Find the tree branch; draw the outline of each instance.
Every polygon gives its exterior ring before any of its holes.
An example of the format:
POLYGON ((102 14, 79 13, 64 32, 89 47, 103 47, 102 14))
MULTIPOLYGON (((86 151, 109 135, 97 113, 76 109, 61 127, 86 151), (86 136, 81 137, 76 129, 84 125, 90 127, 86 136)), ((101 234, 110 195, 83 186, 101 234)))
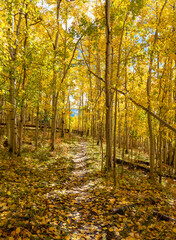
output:
POLYGON ((85 58, 83 51, 82 44, 81 45, 81 52, 85 63, 87 67, 89 72, 91 73, 100 80, 104 82, 106 81, 104 79, 100 77, 92 71, 91 71, 89 66, 85 58))
MULTIPOLYGON (((169 129, 176 133, 176 128, 175 128, 168 123, 164 120, 162 119, 154 113, 147 108, 142 105, 134 100, 134 99, 128 96, 127 96, 129 100, 130 100, 137 106, 141 108, 145 111, 147 112, 152 116, 159 121, 165 126, 169 129)), ((128 94, 122 91, 117 89, 117 93, 118 92, 125 96, 126 95, 128 94)))
POLYGON ((42 19, 39 20, 39 21, 32 23, 28 26, 30 26, 37 25, 35 24, 41 23, 42 19))
POLYGON ((69 69, 71 64, 74 57, 75 51, 76 53, 77 46, 82 37, 82 35, 77 41, 75 45, 75 48, 74 48, 72 56, 66 70, 62 78, 61 82, 62 84, 64 80, 69 69))
POLYGON ((45 29, 46 30, 48 35, 50 39, 54 49, 55 49, 55 46, 52 38, 49 31, 44 25, 43 23, 42 25, 45 29))

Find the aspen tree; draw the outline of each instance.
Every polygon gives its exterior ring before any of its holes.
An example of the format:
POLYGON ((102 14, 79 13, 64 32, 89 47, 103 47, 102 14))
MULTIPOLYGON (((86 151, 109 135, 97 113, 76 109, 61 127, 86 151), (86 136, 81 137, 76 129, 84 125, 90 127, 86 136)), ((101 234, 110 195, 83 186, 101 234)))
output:
POLYGON ((105 84, 106 102, 106 163, 107 171, 111 168, 112 154, 112 143, 111 138, 112 140, 111 121, 111 115, 112 117, 111 106, 112 102, 111 101, 111 85, 110 81, 111 63, 111 41, 110 22, 110 5, 111 1, 110 0, 106 0, 105 3, 105 7, 106 25, 106 57, 105 76, 105 84))

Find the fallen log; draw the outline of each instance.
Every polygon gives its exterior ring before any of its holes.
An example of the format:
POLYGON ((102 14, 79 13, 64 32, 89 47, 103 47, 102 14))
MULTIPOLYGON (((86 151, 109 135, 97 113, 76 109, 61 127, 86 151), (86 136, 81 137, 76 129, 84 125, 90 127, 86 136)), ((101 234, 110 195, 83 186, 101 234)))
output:
MULTIPOLYGON (((160 177, 170 178, 176 180, 176 176, 167 174, 164 174, 160 177)), ((159 174, 161 173, 157 172, 159 176, 161 175, 159 174)))
POLYGON ((135 169, 140 169, 146 172, 146 173, 150 172, 150 169, 146 167, 140 165, 130 162, 120 159, 116 159, 116 163, 121 164, 123 164, 128 166, 132 169, 137 168, 135 169))
MULTIPOLYGON (((26 128, 30 129, 30 127, 32 131, 33 129, 33 127, 35 131, 36 125, 30 124, 26 124, 25 123, 24 128, 26 128)), ((6 127, 6 123, 0 123, 0 126, 4 127, 5 125, 6 127)), ((40 128, 44 129, 42 128, 44 128, 44 124, 40 124, 39 127, 40 128)), ((65 134, 66 133, 69 133, 69 129, 64 129, 65 134)), ((58 127, 56 129, 57 131, 61 131, 62 129, 58 127)), ((47 126, 47 129, 51 129, 51 126, 47 126)))
MULTIPOLYGON (((135 203, 137 204, 130 204, 120 207, 113 209, 110 211, 113 212, 115 214, 117 213, 121 215, 124 215, 126 210, 129 208, 131 208, 137 205, 139 205, 139 203, 135 203)), ((153 216, 156 216, 159 220, 170 221, 176 221, 176 219, 163 214, 158 212, 159 211, 153 211, 153 216)))
POLYGON ((117 213, 121 215, 124 215, 126 210, 129 208, 133 207, 138 204, 131 204, 127 205, 110 210, 114 213, 117 213))
MULTIPOLYGON (((127 166, 131 169, 137 168, 136 169, 144 171, 145 173, 149 173, 150 172, 150 168, 148 167, 142 166, 138 164, 130 162, 120 159, 116 159, 116 163, 118 164, 122 164, 127 166)), ((176 179, 176 176, 167 174, 162 174, 162 177, 173 178, 171 179, 176 179)), ((159 177, 160 173, 158 172, 156 172, 158 175, 159 177)))
POLYGON ((176 219, 163 214, 158 212, 159 211, 153 211, 153 215, 160 219, 160 220, 169 221, 176 221, 176 219))
POLYGON ((150 164, 151 163, 140 160, 137 160, 136 163, 139 163, 149 166, 150 164))

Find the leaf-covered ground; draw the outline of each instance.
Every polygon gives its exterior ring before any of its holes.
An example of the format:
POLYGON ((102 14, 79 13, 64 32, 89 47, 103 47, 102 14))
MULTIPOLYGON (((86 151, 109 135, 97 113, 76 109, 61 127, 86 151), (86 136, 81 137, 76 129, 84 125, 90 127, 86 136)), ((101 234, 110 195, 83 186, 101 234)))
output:
POLYGON ((49 147, 45 146, 36 151, 32 145, 27 147, 22 156, 12 159, 6 149, 1 148, 0 155, 0 239, 7 240, 60 239, 100 239, 104 240, 123 239, 154 239, 163 240, 176 239, 176 221, 171 221, 167 222, 159 219, 154 215, 154 211, 176 218, 175 183, 172 179, 165 182, 165 186, 161 186, 157 181, 150 183, 147 176, 141 171, 131 171, 124 168, 123 179, 120 178, 120 167, 118 167, 118 183, 115 189, 113 187, 113 182, 112 178, 101 173, 100 169, 101 163, 99 151, 99 147, 91 142, 72 135, 72 139, 63 142, 59 141, 55 152, 49 152, 49 147))

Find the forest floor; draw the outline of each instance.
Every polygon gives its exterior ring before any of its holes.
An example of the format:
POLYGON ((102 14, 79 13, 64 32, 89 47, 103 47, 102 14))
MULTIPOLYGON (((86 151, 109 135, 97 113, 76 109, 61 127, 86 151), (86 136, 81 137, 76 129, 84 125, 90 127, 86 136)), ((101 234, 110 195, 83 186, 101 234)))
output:
POLYGON ((72 135, 63 141, 58 139, 56 149, 53 153, 49 151, 49 143, 41 146, 36 150, 33 144, 26 146, 22 156, 12 158, 6 149, 0 145, 0 239, 5 240, 34 240, 43 239, 48 240, 55 239, 78 240, 82 239, 111 240, 155 239, 162 240, 176 239, 176 221, 165 221, 160 219, 155 212, 160 213, 176 219, 176 184, 174 180, 170 179, 162 185, 156 181, 150 182, 147 175, 140 170, 134 171, 124 167, 122 179, 121 176, 121 168, 117 167, 117 187, 113 188, 113 180, 110 173, 108 177, 101 171, 100 147, 89 140, 72 135))

